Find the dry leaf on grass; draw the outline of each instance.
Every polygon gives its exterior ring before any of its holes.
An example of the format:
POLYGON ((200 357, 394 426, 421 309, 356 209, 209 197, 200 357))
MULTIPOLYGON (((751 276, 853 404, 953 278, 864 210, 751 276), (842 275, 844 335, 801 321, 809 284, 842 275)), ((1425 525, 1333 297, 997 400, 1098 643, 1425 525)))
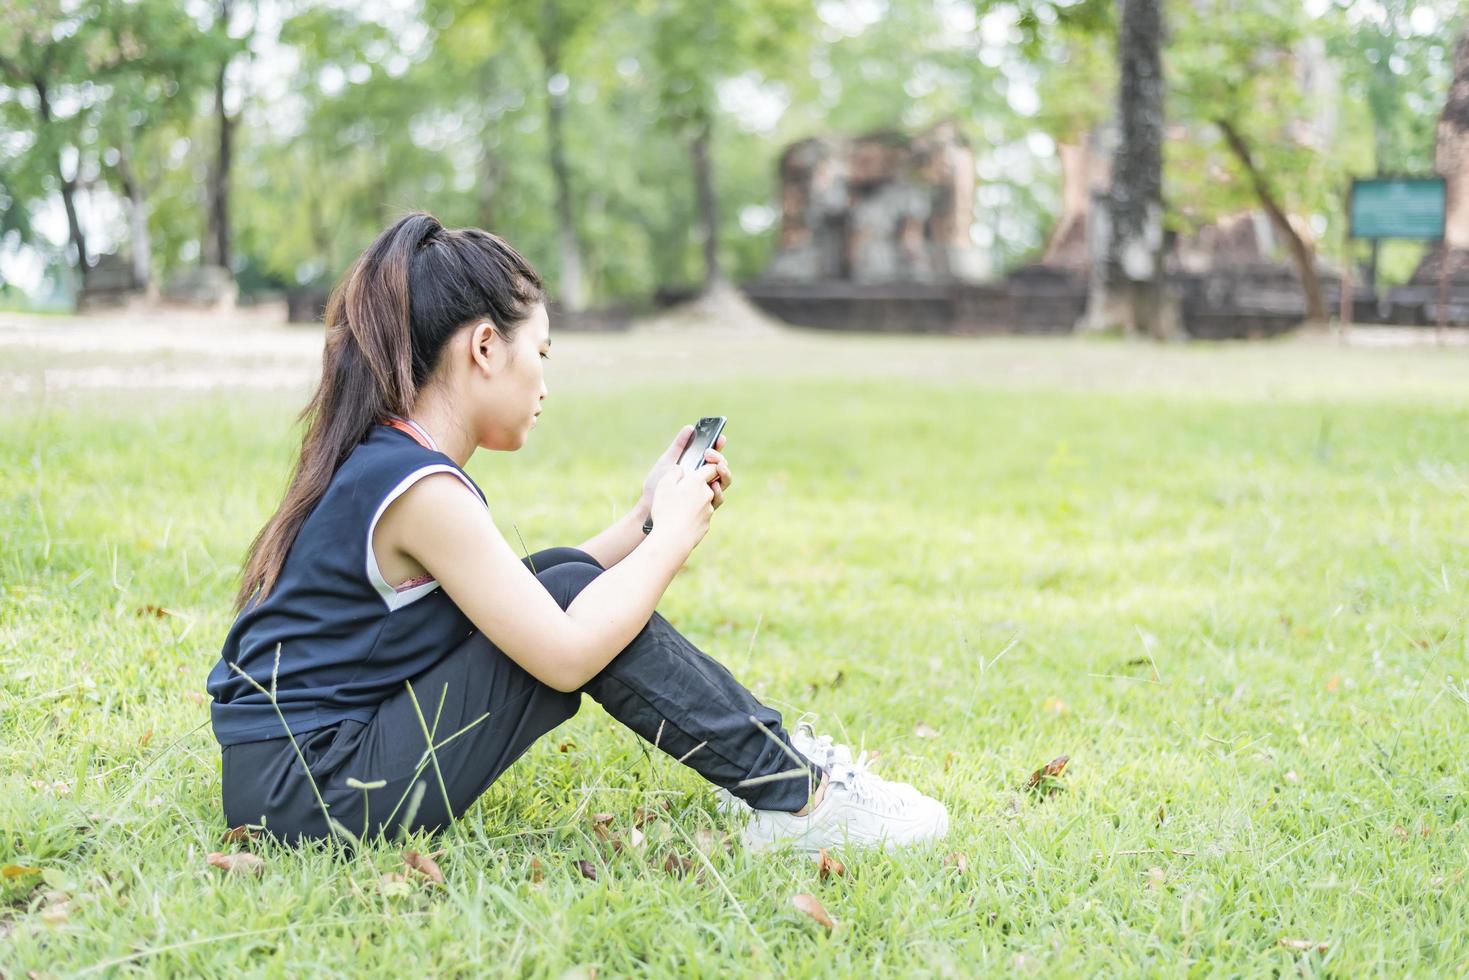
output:
POLYGON ((1164 884, 1166 879, 1166 875, 1163 869, 1155 866, 1148 869, 1148 878, 1147 887, 1151 890, 1160 890, 1164 884))
POLYGON ((208 696, 203 692, 191 690, 187 692, 185 696, 196 705, 202 706, 209 700, 208 696))
POLYGON ((802 893, 794 896, 792 900, 796 909, 829 930, 835 927, 835 923, 819 901, 812 894, 802 893))
POLYGON ((962 852, 950 852, 945 858, 943 863, 947 866, 954 867, 962 876, 967 870, 967 858, 962 852))
POLYGON ((670 812, 672 808, 670 801, 665 797, 658 799, 657 804, 653 806, 641 805, 635 808, 633 815, 633 826, 641 827, 660 816, 660 810, 664 813, 670 812))
POLYGON ((1049 696, 1043 702, 1042 709, 1057 714, 1067 714, 1070 710, 1069 705, 1063 700, 1054 696, 1049 696))
POLYGON ((163 608, 153 604, 147 604, 135 609, 135 614, 141 617, 149 617, 161 619, 173 615, 169 610, 163 608))
POLYGON ((830 857, 826 848, 821 848, 815 860, 818 866, 818 873, 820 881, 824 881, 832 876, 845 876, 845 867, 842 862, 830 857))
POLYGON ((597 869, 590 861, 578 859, 575 863, 578 870, 583 877, 592 881, 597 881, 597 869))
POLYGON ((694 842, 698 850, 707 856, 711 856, 718 850, 732 850, 732 844, 728 835, 721 832, 717 833, 707 828, 696 831, 694 835, 694 842))
POLYGON ((1029 778, 1026 784, 1027 789, 1044 793, 1053 792, 1060 787, 1057 781, 1065 769, 1069 761, 1069 756, 1063 755, 1055 758, 1033 773, 1029 778))
POLYGON ((1300 951, 1313 951, 1323 953, 1327 951, 1330 945, 1330 940, 1319 941, 1302 939, 1280 938, 1279 945, 1285 948, 1300 951))
POLYGON ((562 753, 567 753, 576 748, 576 743, 572 740, 568 739, 568 740, 561 742, 558 747, 558 751, 562 753))
POLYGON ((0 870, 0 878, 9 879, 31 875, 37 875, 41 874, 43 869, 37 867, 14 864, 5 864, 0 870))
POLYGON ((938 738, 939 732, 925 723, 920 723, 915 726, 914 733, 916 737, 923 738, 938 738))
POLYGON ((266 861, 261 857, 254 854, 243 852, 224 853, 220 852, 210 852, 207 856, 207 863, 228 873, 248 875, 258 875, 264 872, 266 861))
POLYGON ((662 865, 665 873, 681 877, 686 876, 694 867, 695 861, 671 852, 666 855, 662 865))
POLYGON ((255 836, 251 829, 248 825, 241 825, 229 829, 223 833, 221 840, 225 844, 248 843, 255 841, 255 836))
POLYGON ((403 851, 404 863, 410 870, 437 884, 443 884, 445 879, 435 859, 443 854, 443 850, 437 851, 430 854, 423 854, 418 851, 403 851))
POLYGON ((538 857, 532 857, 530 864, 530 879, 533 884, 538 884, 544 881, 544 866, 538 857))
POLYGON ((1339 675, 1332 675, 1327 681, 1325 686, 1328 693, 1335 693, 1339 691, 1341 686, 1341 679, 1339 675))

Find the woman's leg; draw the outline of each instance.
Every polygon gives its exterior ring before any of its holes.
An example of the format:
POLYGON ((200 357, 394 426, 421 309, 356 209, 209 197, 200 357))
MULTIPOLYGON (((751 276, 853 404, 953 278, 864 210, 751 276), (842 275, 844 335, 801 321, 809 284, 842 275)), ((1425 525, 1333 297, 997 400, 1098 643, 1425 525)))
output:
MULTIPOLYGON (((297 739, 331 817, 354 834, 388 832, 404 829, 438 829, 463 813, 535 740, 576 713, 581 694, 556 691, 525 672, 478 631, 382 705, 366 726, 350 722, 297 739)), ((798 770, 778 713, 760 704, 724 668, 695 648, 657 613, 636 639, 584 688, 616 718, 667 753, 759 808, 793 811, 806 805, 810 786, 806 774, 740 786, 745 780, 798 770)), ((287 739, 234 747, 226 754, 226 814, 231 823, 266 822, 275 834, 290 839, 328 836, 328 823, 287 739), (231 786, 232 773, 259 772, 253 782, 270 787, 264 794, 231 786)), ((563 609, 603 570, 584 552, 565 548, 539 552, 525 560, 563 609)))

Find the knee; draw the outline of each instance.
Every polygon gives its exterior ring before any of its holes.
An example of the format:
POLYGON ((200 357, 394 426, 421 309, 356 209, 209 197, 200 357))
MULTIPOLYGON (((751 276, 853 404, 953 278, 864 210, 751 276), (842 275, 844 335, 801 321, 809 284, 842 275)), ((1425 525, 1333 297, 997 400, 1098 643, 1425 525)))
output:
POLYGON ((604 570, 593 562, 569 561, 547 568, 537 573, 537 578, 563 609, 567 608, 582 590, 604 570))
POLYGON ((535 552, 522 560, 531 571, 537 575, 556 566, 567 563, 586 563, 601 569, 600 565, 593 556, 579 549, 570 547, 555 547, 535 552))

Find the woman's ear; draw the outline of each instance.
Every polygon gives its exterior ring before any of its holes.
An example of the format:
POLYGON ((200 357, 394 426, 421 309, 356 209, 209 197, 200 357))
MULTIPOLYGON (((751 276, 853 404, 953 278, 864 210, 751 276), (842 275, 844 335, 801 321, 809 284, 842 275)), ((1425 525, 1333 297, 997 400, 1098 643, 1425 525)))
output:
POLYGON ((475 322, 470 332, 470 350, 473 366, 488 378, 498 372, 500 366, 499 359, 503 354, 499 349, 503 346, 491 321, 486 319, 475 322))

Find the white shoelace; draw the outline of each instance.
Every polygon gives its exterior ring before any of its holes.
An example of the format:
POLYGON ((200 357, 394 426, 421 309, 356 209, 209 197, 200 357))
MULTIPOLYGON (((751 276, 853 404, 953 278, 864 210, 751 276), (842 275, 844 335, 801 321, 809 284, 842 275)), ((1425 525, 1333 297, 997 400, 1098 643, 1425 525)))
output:
POLYGON ((867 759, 865 751, 855 762, 834 766, 830 771, 830 779, 844 786, 852 797, 859 802, 888 815, 897 814, 906 809, 907 800, 897 788, 870 771, 867 767, 867 759))

